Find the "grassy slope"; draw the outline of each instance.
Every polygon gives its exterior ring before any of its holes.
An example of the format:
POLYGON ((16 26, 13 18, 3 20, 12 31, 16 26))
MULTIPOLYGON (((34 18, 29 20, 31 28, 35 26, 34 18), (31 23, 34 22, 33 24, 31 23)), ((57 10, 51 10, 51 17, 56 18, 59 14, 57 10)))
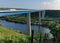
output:
POLYGON ((8 40, 19 41, 26 42, 27 40, 26 36, 13 30, 1 27, 0 28, 0 40, 8 40))

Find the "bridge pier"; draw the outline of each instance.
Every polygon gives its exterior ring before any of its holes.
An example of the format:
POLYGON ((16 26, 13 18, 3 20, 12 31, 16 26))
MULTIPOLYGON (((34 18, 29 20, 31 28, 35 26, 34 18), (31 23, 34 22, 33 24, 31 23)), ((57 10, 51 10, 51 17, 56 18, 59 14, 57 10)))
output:
POLYGON ((45 10, 43 10, 42 13, 42 19, 44 19, 45 15, 45 10))
MULTIPOLYGON (((27 35, 31 36, 31 30, 32 32, 31 25, 31 16, 30 18, 31 14, 30 11, 27 15, 27 35)), ((39 22, 39 26, 38 33, 41 34, 41 19, 43 19, 45 15, 45 10, 41 11, 39 11, 39 17, 38 18, 39 22)))
POLYGON ((31 36, 31 30, 32 32, 31 25, 31 16, 30 18, 31 13, 29 12, 27 15, 27 35, 31 36))
POLYGON ((41 11, 39 11, 39 19, 38 17, 39 23, 39 27, 38 32, 41 33, 40 31, 41 29, 41 19, 44 19, 45 15, 45 10, 41 11))
POLYGON ((40 35, 41 31, 40 33, 41 27, 41 11, 39 11, 39 17, 38 18, 39 22, 38 20, 39 25, 38 23, 39 27, 38 32, 40 35))
POLYGON ((38 16, 39 24, 38 23, 39 27, 38 31, 39 37, 39 43, 43 42, 40 40, 44 40, 42 39, 41 38, 42 32, 41 31, 42 25, 41 27, 42 23, 41 25, 41 19, 44 19, 45 13, 45 11, 39 11, 39 18, 38 16))

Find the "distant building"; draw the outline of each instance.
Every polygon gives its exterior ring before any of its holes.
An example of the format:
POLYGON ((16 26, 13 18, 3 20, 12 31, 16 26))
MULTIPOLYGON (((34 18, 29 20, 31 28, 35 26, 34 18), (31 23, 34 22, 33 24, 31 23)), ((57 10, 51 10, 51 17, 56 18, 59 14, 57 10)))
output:
POLYGON ((16 11, 16 9, 10 9, 10 11, 16 11))

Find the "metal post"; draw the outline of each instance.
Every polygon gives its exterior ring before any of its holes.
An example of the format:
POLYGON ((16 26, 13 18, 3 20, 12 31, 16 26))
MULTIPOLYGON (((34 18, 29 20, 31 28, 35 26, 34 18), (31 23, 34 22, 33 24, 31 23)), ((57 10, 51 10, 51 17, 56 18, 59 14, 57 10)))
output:
POLYGON ((27 33, 30 37, 31 35, 31 29, 32 31, 31 26, 31 22, 30 13, 31 15, 30 11, 28 15, 27 13, 27 33))
POLYGON ((33 43, 33 42, 34 30, 32 30, 31 37, 31 43, 33 43))

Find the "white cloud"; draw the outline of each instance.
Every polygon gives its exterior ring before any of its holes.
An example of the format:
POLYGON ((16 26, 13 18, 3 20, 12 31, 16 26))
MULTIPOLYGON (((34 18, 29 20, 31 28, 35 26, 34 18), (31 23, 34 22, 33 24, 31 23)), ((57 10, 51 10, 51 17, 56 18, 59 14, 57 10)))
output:
POLYGON ((54 1, 60 2, 60 0, 56 0, 54 1))
POLYGON ((46 1, 41 3, 41 6, 43 6, 42 9, 44 8, 45 9, 56 9, 60 10, 60 0, 55 0, 51 2, 46 2, 46 1))
POLYGON ((50 5, 52 3, 48 2, 44 2, 41 4, 46 5, 50 5))

